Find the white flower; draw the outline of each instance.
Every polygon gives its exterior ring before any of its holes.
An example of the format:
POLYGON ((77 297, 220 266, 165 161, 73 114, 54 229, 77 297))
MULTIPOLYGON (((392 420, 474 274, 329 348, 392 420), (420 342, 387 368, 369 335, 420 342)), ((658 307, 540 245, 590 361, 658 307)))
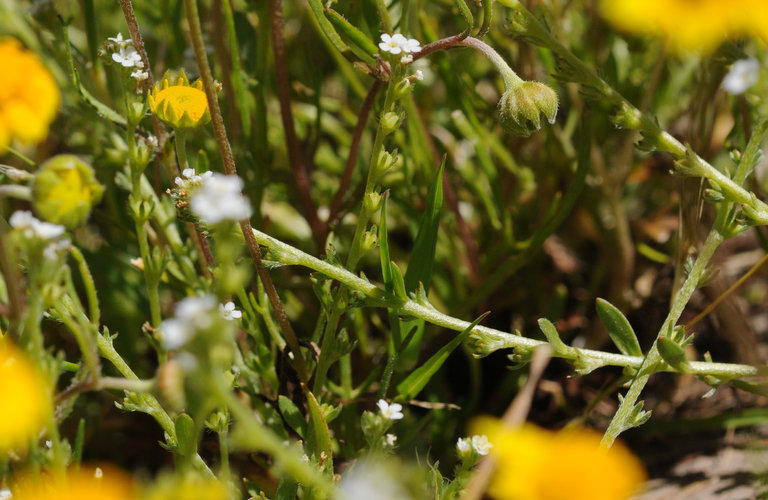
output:
POLYGON ((392 54, 399 54, 403 52, 404 48, 408 41, 404 36, 398 33, 399 34, 390 35, 385 33, 381 35, 381 41, 379 45, 380 50, 384 52, 388 52, 392 54))
POLYGON ((466 455, 471 449, 470 438, 460 438, 457 440, 456 447, 459 455, 466 455))
POLYGON ((118 52, 113 53, 111 57, 116 62, 127 68, 135 67, 139 68, 143 68, 143 62, 141 61, 141 57, 131 45, 120 45, 118 48, 118 52))
POLYGON ((424 75, 422 70, 417 70, 414 75, 416 79, 417 80, 421 81, 424 79, 424 75))
POLYGON ((230 301, 225 304, 219 304, 219 311, 222 317, 227 320, 231 320, 238 319, 242 317, 242 312, 235 308, 235 304, 231 301, 230 301))
POLYGON ((393 434, 389 433, 388 432, 385 436, 385 440, 387 444, 387 445, 392 447, 395 446, 397 440, 397 436, 393 434))
POLYGON ((338 488, 333 496, 334 500, 411 500, 413 497, 401 483, 401 471, 391 466, 386 462, 369 459, 356 463, 345 471, 339 483, 338 488))
POLYGON ((159 144, 157 137, 151 134, 149 134, 146 139, 147 144, 153 148, 153 149, 157 149, 159 144))
POLYGON ((741 94, 747 90, 759 80, 759 63, 757 59, 753 58, 748 58, 734 62, 729 72, 725 77, 721 85, 726 91, 734 95, 741 94))
POLYGON ((403 51, 409 54, 413 53, 417 53, 421 51, 421 47, 419 41, 415 39, 407 39, 402 47, 403 51))
POLYGON ((138 70, 131 72, 130 76, 140 82, 145 80, 149 78, 149 73, 140 69, 136 69, 138 70))
POLYGON ((70 240, 65 238, 61 240, 51 243, 47 245, 43 252, 44 258, 48 260, 56 260, 59 256, 70 248, 71 244, 70 240))
POLYGON ((0 491, 0 500, 8 500, 12 499, 13 496, 11 492, 8 488, 1 488, 0 491))
POLYGON ((166 349, 173 350, 177 349, 182 346, 193 336, 194 332, 185 322, 177 319, 169 319, 162 322, 158 329, 158 332, 166 349))
POLYGON ((400 60, 401 64, 408 64, 412 62, 413 62, 413 56, 409 54, 402 56, 400 60))
POLYGON ((10 226, 21 231, 25 237, 30 239, 35 238, 43 240, 52 240, 57 238, 64 234, 65 230, 64 226, 43 222, 33 216, 31 212, 27 211, 16 211, 11 216, 9 220, 10 226))
POLYGON ((123 39, 122 35, 123 34, 119 32, 116 37, 107 37, 109 38, 107 39, 115 44, 119 47, 127 47, 127 46, 132 44, 132 39, 123 39))
POLYGON ((493 445, 489 441, 486 435, 473 435, 471 438, 471 442, 472 446, 476 452, 480 455, 487 455, 490 449, 493 445))
POLYGON ((198 330, 208 328, 211 324, 211 314, 216 304, 216 299, 212 296, 208 295, 200 297, 188 297, 180 301, 175 308, 175 317, 162 322, 158 329, 161 338, 166 348, 170 350, 178 349, 188 342, 198 330))
POLYGON ((380 410, 382 415, 386 418, 390 420, 398 420, 403 418, 404 416, 402 412, 402 405, 398 404, 399 403, 388 404, 384 399, 380 399, 377 403, 377 405, 380 410))
POLYGON ((214 173, 208 176, 201 176, 202 185, 190 194, 190 208, 192 212, 208 225, 216 224, 224 220, 230 220, 237 221, 248 218, 252 213, 250 203, 242 194, 243 180, 234 175, 225 175, 218 173, 214 173))

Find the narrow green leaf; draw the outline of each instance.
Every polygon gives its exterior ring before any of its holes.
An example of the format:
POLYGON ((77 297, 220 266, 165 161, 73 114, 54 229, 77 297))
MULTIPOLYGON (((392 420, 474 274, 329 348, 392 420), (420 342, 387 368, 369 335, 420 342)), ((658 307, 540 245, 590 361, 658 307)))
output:
POLYGON ((326 10, 326 14, 330 22, 340 31, 356 44, 369 55, 373 56, 379 52, 378 48, 370 39, 370 38, 357 28, 346 20, 341 14, 332 9, 326 10))
POLYGON ((666 363, 679 372, 684 373, 689 371, 690 366, 684 350, 679 344, 665 336, 660 336, 657 341, 657 347, 659 352, 666 363))
POLYGON ((287 396, 280 395, 278 399, 278 404, 281 414, 285 420, 291 427, 302 439, 306 439, 307 422, 299 409, 287 396))
POLYGON ((394 261, 391 261, 391 267, 393 284, 395 295, 404 300, 408 300, 406 290, 402 273, 397 265, 394 261))
POLYGON ((545 336, 552 349, 555 354, 569 354, 575 351, 575 349, 566 345, 561 339, 553 323, 545 318, 539 318, 538 324, 542 332, 545 336))
POLYGON ((445 362, 450 354, 463 340, 467 338, 476 325, 490 313, 486 312, 471 323, 471 325, 464 330, 439 350, 422 365, 415 370, 404 380, 397 387, 398 393, 406 399, 413 399, 426 385, 432 377, 440 368, 445 362))
POLYGON ((344 42, 328 19, 325 14, 325 10, 322 4, 321 0, 308 0, 309 6, 313 13, 317 25, 336 50, 344 55, 348 60, 354 60, 355 58, 348 45, 344 42))
POLYGON ((74 443, 73 452, 73 462, 75 467, 79 467, 82 459, 82 454, 84 442, 85 428, 85 419, 81 418, 78 423, 77 431, 74 443))
POLYGON ((466 22, 469 29, 473 28, 475 23, 473 15, 471 11, 468 6, 464 0, 454 0, 454 2, 459 11, 459 12, 466 22))
POLYGON ((275 500, 294 500, 299 497, 298 494, 298 483, 291 478, 289 476, 285 475, 280 483, 275 495, 275 500))
POLYGON ((96 20, 93 0, 83 0, 81 3, 84 19, 84 23, 88 45, 88 50, 90 58, 91 64, 95 65, 98 57, 98 51, 100 44, 97 35, 97 27, 100 23, 96 20))
POLYGON ((434 182, 428 194, 426 211, 423 215, 418 233, 415 240, 413 249, 404 279, 405 289, 409 291, 417 290, 420 282, 424 285, 425 291, 429 292, 429 287, 435 255, 443 196, 442 181, 446 157, 444 156, 434 182))
POLYGON ((322 468, 326 473, 333 474, 333 463, 331 441, 330 434, 326 420, 320 407, 314 395, 305 387, 303 387, 306 395, 309 409, 309 424, 307 440, 307 447, 308 453, 312 454, 317 461, 322 461, 322 468))
POLYGON ((621 312, 621 311, 609 302, 601 298, 596 298, 596 305, 597 312, 610 337, 621 353, 630 356, 642 356, 642 352, 635 333, 626 317, 621 312))
POLYGON ((185 457, 191 457, 195 453, 197 446, 197 438, 195 428, 195 424, 192 418, 187 413, 181 413, 176 419, 174 425, 175 425, 176 437, 178 445, 178 449, 185 457))

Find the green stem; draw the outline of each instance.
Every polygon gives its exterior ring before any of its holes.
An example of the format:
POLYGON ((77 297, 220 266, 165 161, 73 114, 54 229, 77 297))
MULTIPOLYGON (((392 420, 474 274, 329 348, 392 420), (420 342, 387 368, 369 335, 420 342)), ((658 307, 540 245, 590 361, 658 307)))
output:
POLYGON ((0 198, 5 197, 10 197, 27 201, 32 201, 32 193, 30 187, 21 185, 10 184, 8 185, 0 185, 0 198))
POLYGON ((79 271, 85 287, 91 319, 91 324, 97 328, 100 323, 100 310, 97 293, 93 277, 82 253, 76 246, 72 245, 69 249, 70 253, 77 262, 79 271))
POLYGON ((470 47, 479 51, 489 59, 494 64, 504 80, 505 90, 511 90, 517 88, 523 81, 500 55, 492 47, 478 39, 473 37, 466 37, 456 45, 470 47))
MULTIPOLYGON (((300 250, 257 230, 253 230, 254 236, 260 244, 275 250, 274 254, 284 265, 300 265, 321 273, 370 298, 370 305, 393 308, 402 314, 406 314, 449 329, 460 332, 468 328, 472 323, 442 313, 428 305, 423 305, 411 300, 405 301, 347 270, 316 258, 300 250)), ((526 352, 548 343, 478 325, 473 330, 473 336, 481 339, 495 350, 509 348, 518 349, 526 352)), ((574 354, 554 353, 554 357, 578 358, 597 367, 606 366, 616 366, 638 368, 643 364, 645 358, 640 356, 631 356, 588 349, 573 349, 574 354)), ((690 374, 709 375, 723 379, 758 376, 763 373, 758 367, 739 364, 700 362, 690 362, 690 374)), ((664 363, 660 368, 664 371, 675 371, 664 363)))
POLYGON ((717 230, 718 224, 716 223, 715 228, 710 232, 691 271, 676 296, 667 317, 661 327, 656 340, 646 356, 603 437, 602 442, 603 446, 611 446, 620 433, 634 426, 632 420, 637 400, 651 375, 660 370, 662 359, 657 347, 658 337, 669 333, 675 325, 691 297, 697 288, 707 270, 707 266, 712 256, 723 240, 722 234, 717 230))

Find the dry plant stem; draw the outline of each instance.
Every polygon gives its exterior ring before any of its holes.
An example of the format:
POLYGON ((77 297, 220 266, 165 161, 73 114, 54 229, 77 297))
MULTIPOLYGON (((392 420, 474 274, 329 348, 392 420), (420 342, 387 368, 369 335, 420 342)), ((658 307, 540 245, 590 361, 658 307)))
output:
MULTIPOLYGON (((528 380, 510 405, 502 418, 502 425, 506 428, 513 428, 523 424, 529 411, 536 387, 551 357, 551 349, 547 346, 543 346, 536 349, 531 360, 528 380)), ((461 498, 465 500, 477 500, 481 499, 495 469, 495 462, 491 456, 487 456, 481 462, 468 485, 466 494, 461 498)))
MULTIPOLYGON (((154 83, 152 71, 142 37, 134 11, 131 0, 119 0, 133 43, 134 47, 141 58, 148 76, 144 83, 144 89, 146 93, 153 87, 154 83)), ((158 139, 161 145, 166 137, 166 131, 161 121, 156 116, 152 115, 153 128, 158 139)))
POLYGON ((277 96, 280 103, 281 117, 285 136, 287 151, 295 184, 303 209, 304 214, 311 228, 316 247, 320 250, 324 247, 324 226, 319 219, 315 205, 311 197, 309 174, 296 133, 291 109, 290 90, 290 79, 287 71, 282 0, 269 0, 270 29, 274 58, 277 96))
POLYGON ((325 231, 326 234, 337 220, 342 203, 347 192, 358 156, 361 139, 376 95, 381 87, 383 82, 380 80, 375 80, 368 92, 360 108, 357 121, 341 181, 338 189, 331 203, 325 231))
MULTIPOLYGON (((393 308, 402 314, 412 316, 442 327, 459 332, 466 330, 472 323, 445 314, 430 306, 418 303, 413 300, 403 300, 346 269, 330 264, 257 230, 252 231, 259 244, 278 250, 275 254, 280 262, 286 265, 300 265, 321 273, 364 295, 370 300, 369 305, 393 308)), ((588 349, 574 349, 568 353, 553 353, 553 357, 561 357, 572 360, 578 358, 587 363, 594 364, 595 369, 604 366, 615 366, 639 368, 643 363, 645 358, 641 356, 631 356, 588 349)), ((472 331, 474 337, 483 339, 494 346, 496 350, 510 348, 519 349, 525 352, 540 346, 549 345, 545 342, 478 325, 472 331)), ((690 373, 698 375, 710 375, 724 379, 759 376, 764 373, 756 367, 749 365, 693 361, 689 363, 690 373)), ((656 368, 661 371, 675 371, 670 367, 664 363, 656 368)), ((676 312, 678 318, 683 308, 676 312)))
MULTIPOLYGON (((215 135, 224 167, 227 175, 238 175, 217 99, 212 73, 206 56, 196 0, 184 0, 196 59, 207 98, 215 135)), ((298 339, 289 321, 268 271, 263 267, 261 251, 253 235, 253 229, 248 219, 242 219, 240 224, 246 243, 275 314, 278 322, 286 337, 286 341, 294 355, 293 363, 300 379, 306 382, 309 378, 309 373, 299 347, 298 339)))

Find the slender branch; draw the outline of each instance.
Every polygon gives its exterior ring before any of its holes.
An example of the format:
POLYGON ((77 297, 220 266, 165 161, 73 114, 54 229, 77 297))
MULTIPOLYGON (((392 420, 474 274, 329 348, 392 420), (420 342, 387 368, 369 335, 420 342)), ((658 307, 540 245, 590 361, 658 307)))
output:
POLYGON ((358 118, 353 134, 352 141, 339 187, 330 205, 329 214, 326 226, 326 232, 336 222, 342 203, 347 192, 358 156, 359 149, 363 133, 376 95, 381 87, 383 82, 377 79, 373 83, 364 100, 359 111, 358 118))
MULTIPOLYGON (((202 34, 197 4, 197 0, 184 0, 196 59, 207 98, 209 106, 213 128, 224 167, 227 175, 238 175, 215 91, 215 86, 210 66, 207 59, 202 34)), ((268 271, 263 267, 261 251, 253 235, 253 229, 248 219, 242 219, 240 224, 246 243, 275 314, 291 350, 294 354, 293 362, 300 379, 306 382, 309 378, 309 373, 300 350, 298 339, 289 321, 268 271)))
POLYGON ((290 80, 287 69, 287 58, 285 46, 282 0, 269 0, 270 29, 274 58, 277 96, 280 103, 281 115, 285 137, 288 156, 294 181, 305 216, 309 223, 317 249, 322 249, 324 245, 324 236, 325 228, 318 216, 316 207, 310 193, 311 186, 307 167, 301 153, 301 147, 296 133, 291 109, 290 90, 290 80))
MULTIPOLYGON (((461 332, 467 329, 472 323, 442 313, 429 305, 425 305, 412 300, 403 300, 368 281, 347 270, 316 258, 296 248, 257 230, 252 231, 259 244, 275 250, 273 257, 287 265, 300 265, 321 273, 363 294, 370 299, 369 305, 385 307, 397 309, 399 313, 409 315, 448 329, 461 332)), ((638 368, 643 364, 644 356, 631 356, 588 349, 573 349, 572 354, 561 352, 553 352, 553 356, 577 360, 595 368, 606 366, 617 366, 638 368)), ((478 325, 472 330, 472 336, 485 342, 495 350, 510 348, 528 351, 539 346, 548 345, 546 341, 541 341, 478 325)), ((726 379, 764 375, 765 370, 754 366, 738 364, 703 362, 689 362, 690 373, 713 376, 726 379)), ((658 368, 662 371, 676 371, 665 364, 658 368)), ((681 310, 676 309, 673 317, 679 317, 681 310)))

